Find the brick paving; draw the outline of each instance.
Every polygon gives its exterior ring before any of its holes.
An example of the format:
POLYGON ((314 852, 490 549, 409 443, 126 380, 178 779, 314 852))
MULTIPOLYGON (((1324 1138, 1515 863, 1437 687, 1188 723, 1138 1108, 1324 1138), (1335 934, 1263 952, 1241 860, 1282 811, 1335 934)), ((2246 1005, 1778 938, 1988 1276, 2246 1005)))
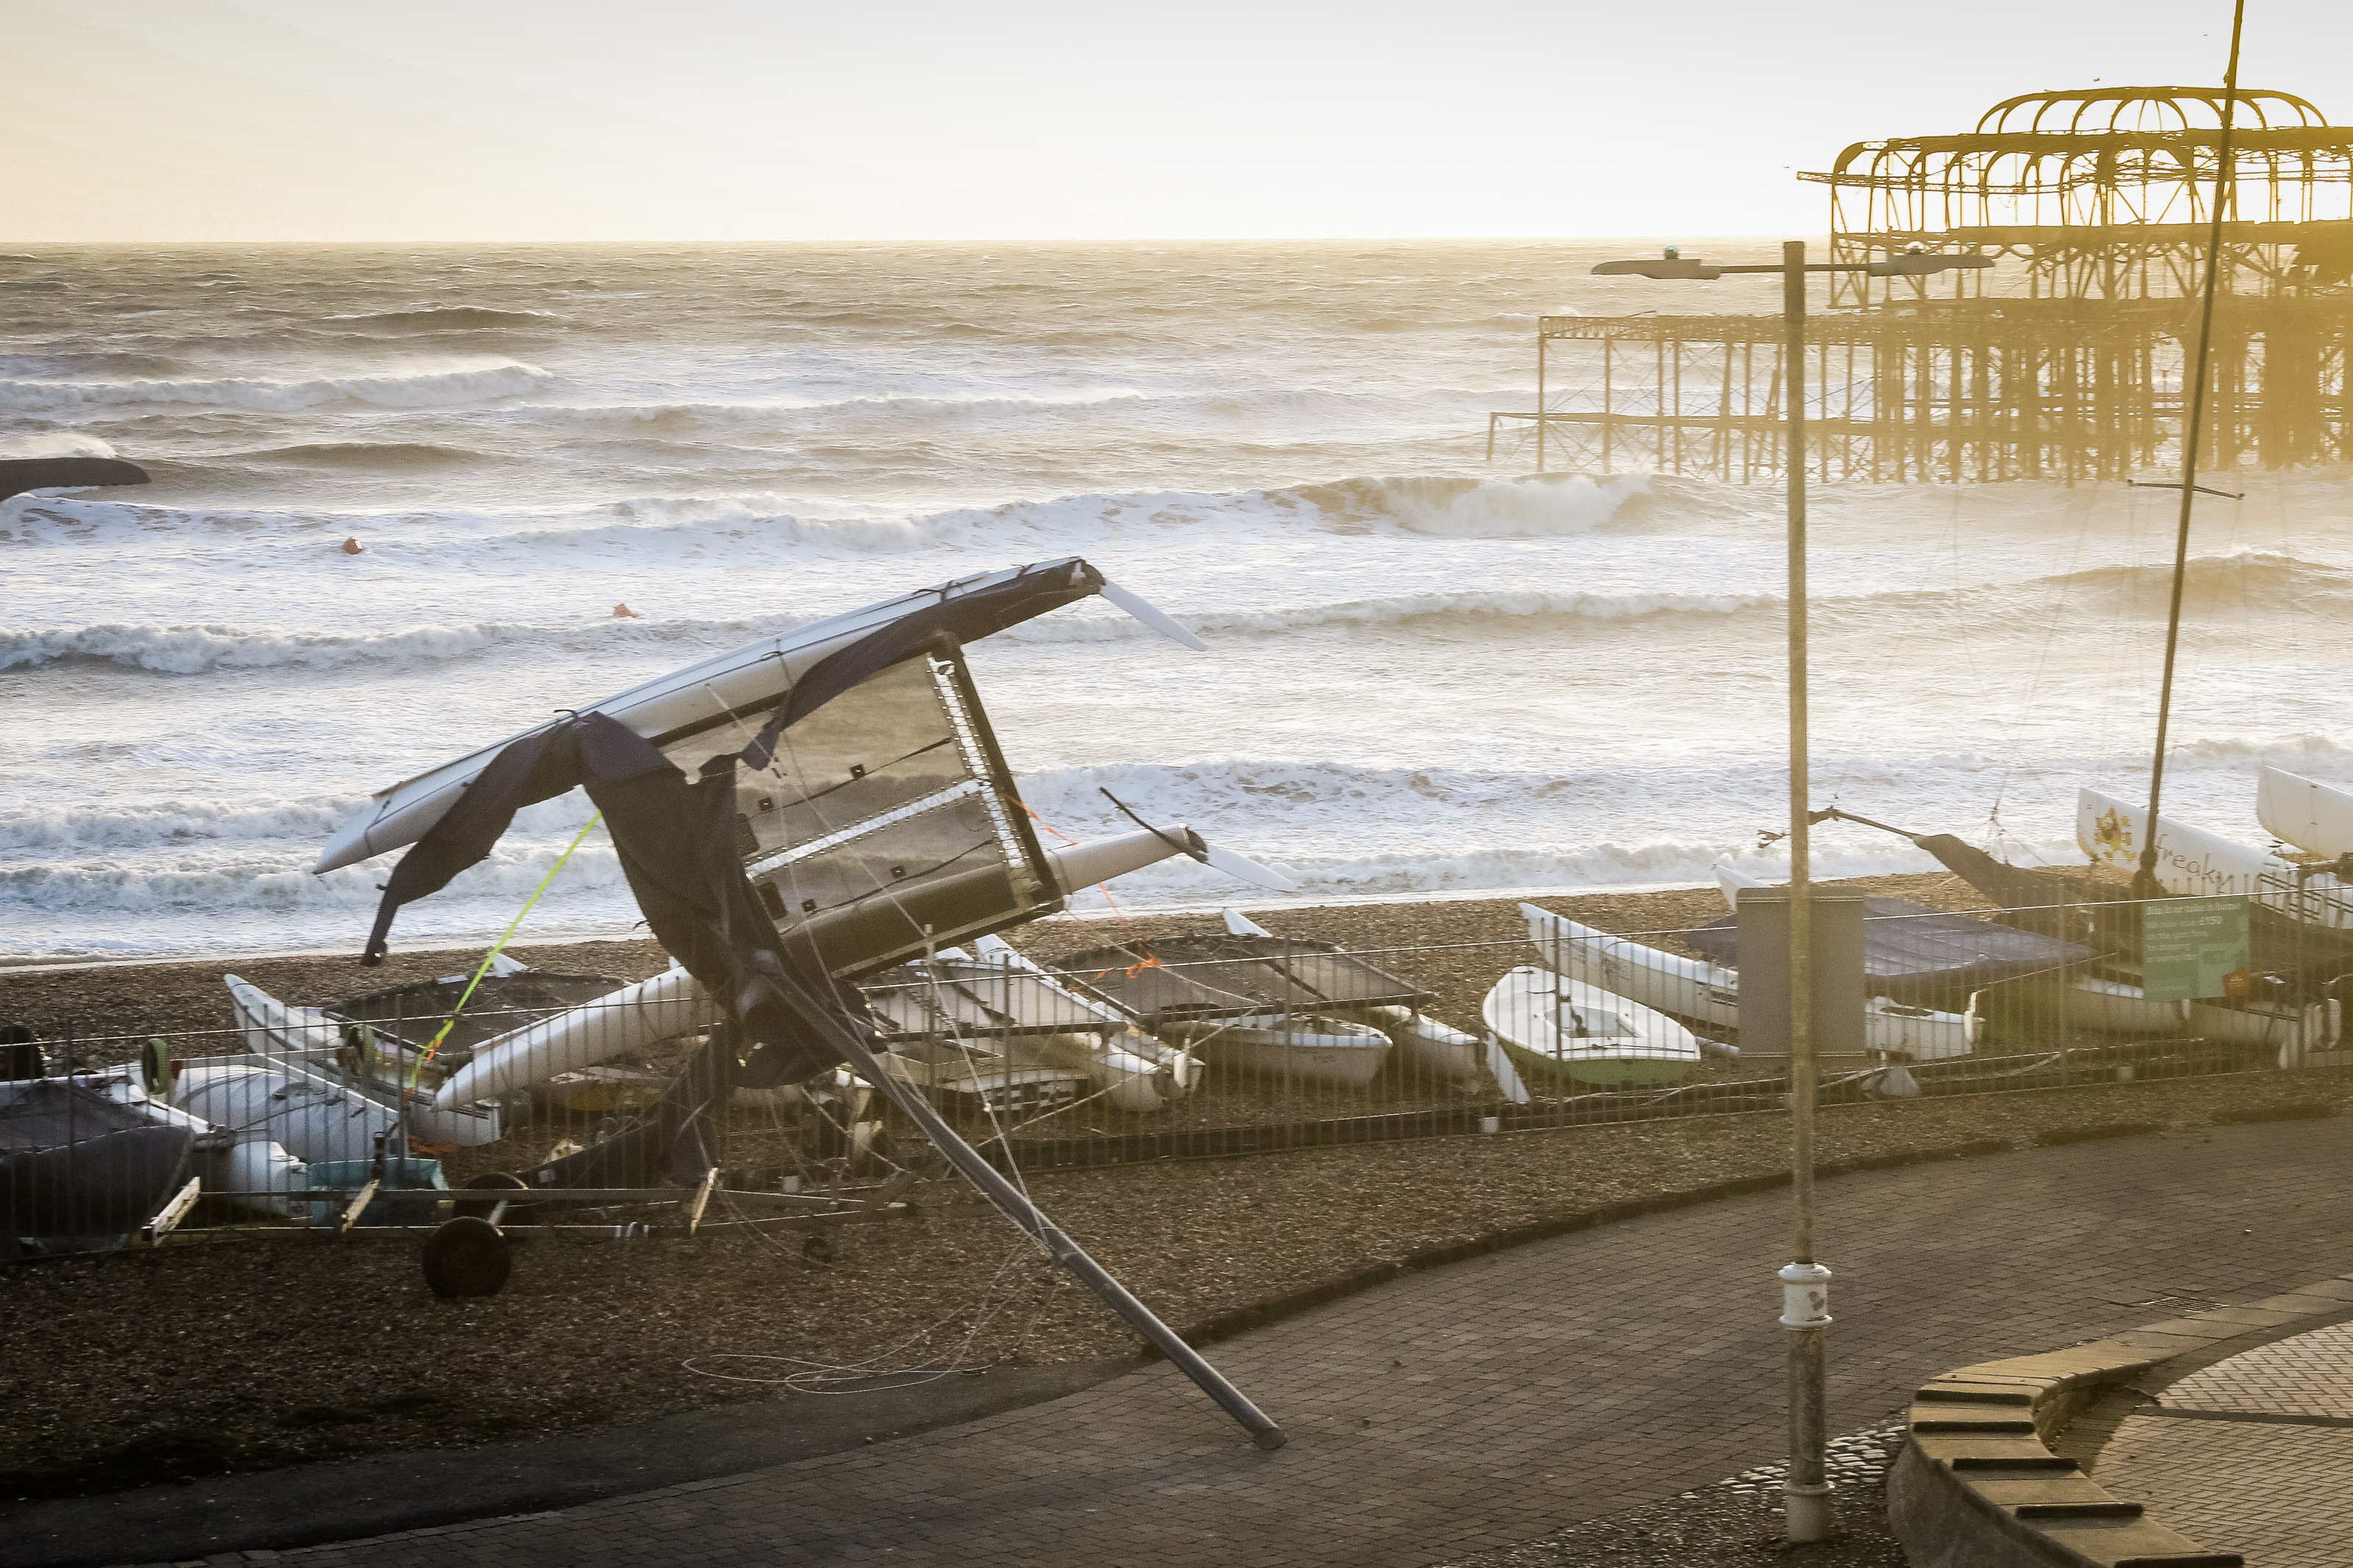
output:
POLYGON ((2189 1373, 2166 1387, 2159 1400, 2165 1410, 2286 1415, 2353 1423, 2353 1322, 2307 1331, 2239 1354, 2189 1373))
MULTIPOLYGON (((1216 1347, 1212 1359, 1290 1431, 1289 1447, 1261 1454, 1171 1369, 1158 1365, 1061 1399, 899 1441, 564 1510, 273 1554, 306 1568, 622 1568, 634 1563, 1075 1565, 1413 1566, 1491 1549, 1702 1484, 1779 1457, 1783 1369, 1775 1270, 1784 1259, 1785 1194, 1763 1194, 1641 1218, 1409 1278, 1216 1347)), ((2028 1152, 1834 1180, 1822 1185, 1824 1254, 1837 1274, 1831 1429, 1858 1428, 1894 1411, 1919 1381, 1956 1365, 2046 1350, 2150 1321, 2152 1302, 2251 1300, 2353 1266, 2353 1217, 2325 1195, 2353 1146, 2353 1120, 2237 1128, 2028 1152)))
POLYGON ((2353 1538, 2353 1323, 2339 1323, 2294 1334, 2187 1372, 2158 1390, 2156 1408, 2123 1413, 2088 1466, 2094 1477, 2117 1497, 2145 1504, 2154 1517, 2213 1550, 2237 1551, 2266 1568, 2337 1568, 2348 1560, 2348 1540, 2353 1538))
POLYGON ((2353 1552, 2353 1429, 2135 1415, 2124 1417, 2093 1468, 2093 1477, 2116 1497, 2146 1504, 2152 1515, 2211 1551, 2237 1551, 2260 1568, 2342 1568, 2353 1552))

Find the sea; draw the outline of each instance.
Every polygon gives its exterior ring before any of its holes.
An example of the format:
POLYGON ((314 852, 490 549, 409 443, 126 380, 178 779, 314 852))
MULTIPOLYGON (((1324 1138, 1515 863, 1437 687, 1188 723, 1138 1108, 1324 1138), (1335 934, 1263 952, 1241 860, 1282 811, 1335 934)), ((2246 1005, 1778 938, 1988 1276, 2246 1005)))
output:
MULTIPOLYGON (((1192 653, 1091 599, 972 647, 976 681, 1029 805, 1054 830, 1081 838, 1126 826, 1102 792, 1295 875, 1307 902, 1703 884, 1720 859, 1769 879, 1787 868, 1784 488, 1632 472, 1539 471, 1521 423, 1488 456, 1489 411, 1532 408, 1537 315, 1773 310, 1777 280, 1690 285, 1590 276, 1594 261, 1651 252, 1652 240, 1109 245, 39 247, 0 255, 0 456, 120 455, 149 469, 148 486, 28 493, 0 505, 0 963, 357 949, 390 858, 313 876, 320 845, 378 789, 709 654, 898 593, 989 568, 1079 554, 1201 634, 1192 653)), ((2026 863, 2073 864, 2076 789, 2147 789, 2178 493, 2118 484, 1816 484, 1810 496, 1812 798, 1912 832, 1951 831, 2026 863)), ((2258 763, 2353 783, 2353 495, 2346 470, 2232 473, 2197 503, 2167 813, 2254 845, 2258 763)), ((525 810, 491 859, 401 915, 398 945, 474 942, 511 922, 590 814, 571 796, 525 810)), ((550 883, 518 940, 628 933, 637 915, 600 829, 550 883)), ((1815 830, 1817 875, 1933 869, 1905 837, 1841 822, 1815 830)), ((1128 910, 1271 900, 1181 859, 1113 884, 1128 910)), ((1685 252, 1759 260, 1771 247, 1736 239, 1685 252)))

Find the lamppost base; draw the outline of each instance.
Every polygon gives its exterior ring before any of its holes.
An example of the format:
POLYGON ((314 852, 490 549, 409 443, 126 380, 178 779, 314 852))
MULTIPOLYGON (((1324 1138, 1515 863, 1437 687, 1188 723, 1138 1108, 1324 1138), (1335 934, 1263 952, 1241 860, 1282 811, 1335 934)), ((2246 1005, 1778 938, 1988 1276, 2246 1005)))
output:
POLYGON ((1827 1540, 1832 1532, 1834 1522, 1831 1496, 1834 1489, 1831 1483, 1825 1482, 1815 1486, 1785 1485, 1783 1489, 1786 1519, 1786 1538, 1792 1542, 1810 1543, 1827 1540))

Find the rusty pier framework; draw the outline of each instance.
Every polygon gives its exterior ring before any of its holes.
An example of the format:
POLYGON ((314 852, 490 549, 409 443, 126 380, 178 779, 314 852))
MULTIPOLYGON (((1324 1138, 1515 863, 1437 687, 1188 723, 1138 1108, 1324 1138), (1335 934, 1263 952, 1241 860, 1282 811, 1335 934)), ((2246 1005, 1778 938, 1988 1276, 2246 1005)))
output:
MULTIPOLYGON (((2221 89, 2130 87, 2025 95, 1997 105, 1967 134, 1894 139, 1848 147, 1831 171, 1799 176, 1831 187, 1831 260, 1862 263, 1916 247, 1995 256, 1998 267, 1924 279, 1830 274, 1827 310, 1809 319, 1807 384, 1821 390, 1809 423, 1808 471, 1826 480, 2119 479, 2177 463, 2206 240, 2219 183, 2229 188, 2201 468, 2282 468, 2353 459, 2348 419, 2348 341, 2353 334, 2353 126, 2331 125, 2309 101, 2282 92, 2240 89, 2228 181, 2220 181, 2221 89)), ((1539 317, 1536 409, 1491 415, 1487 446, 1545 470, 1652 471, 1743 483, 1779 474, 1780 316, 1539 317)))

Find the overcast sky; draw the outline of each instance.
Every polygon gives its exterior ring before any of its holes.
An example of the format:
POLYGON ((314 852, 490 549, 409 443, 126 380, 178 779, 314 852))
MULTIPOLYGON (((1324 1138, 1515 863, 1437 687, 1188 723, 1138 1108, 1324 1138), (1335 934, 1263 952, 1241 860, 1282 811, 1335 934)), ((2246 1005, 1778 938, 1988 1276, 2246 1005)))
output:
MULTIPOLYGON (((1198 0, 1178 6, 1060 0, 908 0, 860 5, 716 0, 0 0, 8 131, 0 162, 0 240, 963 240, 1820 233, 1827 193, 1792 180, 1860 139, 1966 131, 1992 101, 2020 92, 2090 84, 2220 82, 2230 15, 2222 0, 1992 0, 1979 5, 1736 4, 1725 0, 1457 0, 1453 5, 1198 0)), ((2313 97, 2336 120, 2351 120, 2353 4, 2258 1, 2250 10, 2243 82, 2313 97)))

